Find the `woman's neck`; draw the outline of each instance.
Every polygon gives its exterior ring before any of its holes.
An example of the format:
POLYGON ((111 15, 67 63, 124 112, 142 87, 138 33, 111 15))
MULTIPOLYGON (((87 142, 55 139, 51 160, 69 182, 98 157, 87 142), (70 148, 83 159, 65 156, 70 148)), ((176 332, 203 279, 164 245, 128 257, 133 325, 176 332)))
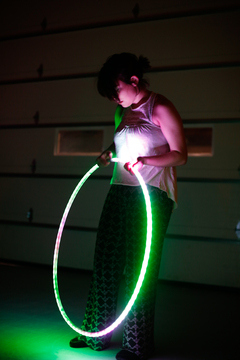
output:
POLYGON ((142 89, 136 97, 136 98, 134 102, 131 106, 132 109, 136 108, 142 104, 146 102, 149 97, 151 92, 150 91, 146 89, 142 89))

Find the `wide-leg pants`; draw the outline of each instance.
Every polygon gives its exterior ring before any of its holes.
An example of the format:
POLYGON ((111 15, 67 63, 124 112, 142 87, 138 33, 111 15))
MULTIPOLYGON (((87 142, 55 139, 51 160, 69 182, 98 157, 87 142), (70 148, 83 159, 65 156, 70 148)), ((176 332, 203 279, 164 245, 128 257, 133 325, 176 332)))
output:
MULTIPOLYGON (((140 186, 135 187, 119 185, 112 185, 106 199, 100 220, 97 236, 92 280, 82 327, 83 330, 93 332, 102 330, 112 324, 115 319, 119 285, 125 272, 125 290, 126 302, 130 299, 138 279, 142 264, 146 242, 146 209, 144 197, 140 186)), ((156 291, 164 238, 173 208, 173 201, 167 197, 166 193, 155 187, 148 186, 151 202, 153 218, 153 235, 149 261, 146 274, 141 288, 137 298, 125 321, 122 348, 131 351, 143 359, 153 350, 154 326, 154 315, 156 291)), ((101 337, 95 338, 80 336, 93 350, 101 350, 109 346, 112 334, 111 333, 101 337)))

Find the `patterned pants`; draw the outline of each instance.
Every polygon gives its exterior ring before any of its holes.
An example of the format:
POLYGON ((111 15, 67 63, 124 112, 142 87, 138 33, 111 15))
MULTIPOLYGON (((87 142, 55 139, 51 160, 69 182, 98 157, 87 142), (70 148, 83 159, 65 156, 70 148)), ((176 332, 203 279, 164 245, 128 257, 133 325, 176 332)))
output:
MULTIPOLYGON (((93 275, 82 329, 91 332, 99 331, 109 326, 115 319, 119 285, 125 268, 125 290, 126 302, 130 299, 138 279, 144 254, 146 242, 146 208, 143 194, 140 186, 136 187, 117 185, 112 185, 105 202, 98 230, 95 254, 93 275)), ((153 235, 150 256, 146 274, 139 294, 125 321, 122 348, 131 351, 143 359, 153 350, 154 326, 154 315, 156 291, 164 238, 173 208, 173 202, 167 197, 166 193, 154 187, 148 186, 151 202, 153 217, 153 235)), ((103 350, 109 346, 112 334, 111 333, 101 337, 92 338, 80 336, 93 350, 103 350)))

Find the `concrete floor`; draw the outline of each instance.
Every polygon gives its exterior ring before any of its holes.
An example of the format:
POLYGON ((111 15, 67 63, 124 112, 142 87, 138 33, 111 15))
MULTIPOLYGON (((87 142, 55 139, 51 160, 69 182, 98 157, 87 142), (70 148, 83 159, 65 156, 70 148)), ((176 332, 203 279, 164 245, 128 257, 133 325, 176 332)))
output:
MULTIPOLYGON (((56 304, 52 282, 52 269, 47 267, 1 263, 0 270, 0 360, 7 360, 56 360, 75 360, 114 359, 121 346, 121 339, 122 325, 115 331, 112 340, 112 347, 99 353, 88 348, 82 349, 71 349, 68 341, 77 334, 63 320, 56 304)), ((223 360, 240 360, 240 290, 210 287, 160 281, 158 287, 158 294, 156 306, 155 333, 156 353, 152 360, 206 360, 210 359, 223 360)), ((91 275, 87 272, 60 269, 58 274, 60 295, 66 313, 76 326, 80 326, 83 317, 91 275)), ((118 312, 121 312, 122 298, 120 293, 118 312)))

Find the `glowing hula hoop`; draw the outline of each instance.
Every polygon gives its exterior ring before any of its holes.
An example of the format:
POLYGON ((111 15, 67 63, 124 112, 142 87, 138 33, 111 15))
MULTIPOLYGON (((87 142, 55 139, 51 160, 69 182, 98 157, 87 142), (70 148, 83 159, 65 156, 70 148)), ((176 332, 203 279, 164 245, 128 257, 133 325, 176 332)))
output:
MULTIPOLYGON (((145 252, 143 261, 139 277, 134 291, 128 303, 123 311, 117 319, 110 326, 105 329, 101 331, 95 332, 87 332, 82 330, 74 325, 69 318, 65 312, 60 298, 58 285, 57 274, 57 270, 58 258, 60 243, 61 238, 65 223, 72 204, 79 191, 83 185, 92 173, 100 167, 96 164, 85 174, 76 187, 71 196, 68 202, 61 220, 57 236, 54 253, 53 266, 53 284, 56 301, 60 312, 62 316, 68 325, 75 331, 85 336, 90 337, 98 337, 103 336, 114 330, 125 318, 129 312, 135 301, 140 290, 146 271, 148 263, 150 251, 152 236, 152 218, 150 198, 148 192, 147 187, 143 179, 137 170, 132 169, 140 184, 144 195, 146 205, 147 219, 147 231, 145 252)), ((118 159, 115 158, 111 161, 120 162, 118 159)))

